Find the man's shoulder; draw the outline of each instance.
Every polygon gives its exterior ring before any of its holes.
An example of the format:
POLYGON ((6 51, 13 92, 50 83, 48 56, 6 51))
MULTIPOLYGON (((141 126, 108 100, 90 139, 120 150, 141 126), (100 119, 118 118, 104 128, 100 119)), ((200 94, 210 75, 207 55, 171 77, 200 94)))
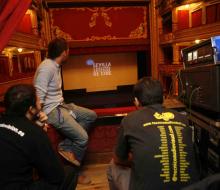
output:
POLYGON ((54 63, 53 65, 53 61, 49 59, 45 59, 38 67, 35 75, 34 83, 38 82, 36 81, 41 81, 43 77, 44 78, 45 76, 45 78, 52 77, 52 76, 55 72, 56 71, 56 67, 54 63))
POLYGON ((125 123, 127 124, 132 123, 135 121, 139 120, 140 117, 142 117, 140 116, 146 112, 142 109, 137 109, 139 110, 136 110, 132 112, 131 112, 126 116, 123 118, 122 123, 122 124, 126 124, 125 123))
POLYGON ((25 117, 21 117, 15 116, 17 117, 11 117, 11 120, 8 116, 0 120, 0 127, 6 130, 4 130, 6 134, 10 133, 11 132, 16 135, 16 134, 21 137, 24 137, 25 140, 29 135, 31 139, 32 138, 33 138, 32 134, 37 133, 39 137, 40 132, 37 126, 36 126, 30 121, 26 118, 25 117))
POLYGON ((18 127, 26 133, 26 140, 33 142, 36 142, 37 144, 37 141, 43 141, 45 134, 45 133, 42 128, 38 126, 33 122, 28 119, 25 118, 22 122, 23 124, 23 126, 18 127))
POLYGON ((144 115, 146 116, 146 113, 150 114, 150 112, 152 112, 150 108, 146 107, 142 107, 144 108, 141 108, 132 112, 131 112, 123 119, 127 120, 139 117, 139 116, 144 115))
POLYGON ((48 69, 46 70, 51 69, 56 69, 56 67, 53 60, 49 59, 45 59, 44 62, 43 60, 39 66, 39 69, 45 69, 43 70, 48 69))
POLYGON ((176 111, 176 110, 160 107, 160 109, 156 109, 149 106, 146 106, 142 108, 137 110, 130 113, 125 117, 123 118, 122 123, 123 124, 129 125, 129 123, 138 122, 141 120, 142 121, 153 120, 151 121, 155 120, 155 113, 156 113, 160 115, 165 115, 169 114, 174 115, 175 119, 186 122, 184 121, 186 120, 186 116, 176 111))

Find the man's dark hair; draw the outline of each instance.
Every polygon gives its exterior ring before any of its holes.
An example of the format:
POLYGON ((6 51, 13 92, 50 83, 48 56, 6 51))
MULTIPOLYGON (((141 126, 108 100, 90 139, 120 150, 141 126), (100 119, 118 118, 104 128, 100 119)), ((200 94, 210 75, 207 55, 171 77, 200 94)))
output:
POLYGON ((135 97, 138 99, 142 106, 144 106, 156 104, 162 104, 163 102, 163 90, 161 84, 158 80, 154 80, 149 77, 144 77, 138 81, 134 87, 133 92, 135 97))
POLYGON ((67 41, 63 38, 57 38, 53 39, 49 44, 48 47, 48 58, 53 59, 57 58, 58 57, 62 54, 62 52, 68 49, 68 45, 67 41))
POLYGON ((36 92, 35 88, 31 85, 25 84, 19 84, 17 85, 11 86, 7 91, 4 97, 4 105, 6 110, 6 114, 11 115, 25 115, 28 110, 30 106, 35 106, 36 102, 36 92))

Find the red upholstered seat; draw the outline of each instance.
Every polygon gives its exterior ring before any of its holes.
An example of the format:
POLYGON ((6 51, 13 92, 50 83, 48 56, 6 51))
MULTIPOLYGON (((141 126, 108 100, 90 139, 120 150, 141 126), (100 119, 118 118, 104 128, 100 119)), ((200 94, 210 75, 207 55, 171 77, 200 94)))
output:
POLYGON ((91 153, 92 153, 111 152, 116 142, 116 139, 119 125, 108 125, 104 126, 97 126, 93 129, 91 131, 89 135, 89 142, 87 151, 91 153))
POLYGON ((121 107, 107 108, 103 108, 93 109, 97 114, 98 116, 111 115, 122 114, 131 112, 136 110, 136 107, 134 106, 129 106, 127 107, 121 107))
MULTIPOLYGON (((115 144, 117 134, 118 126, 114 125, 108 126, 97 126, 92 129, 89 134, 89 141, 88 148, 88 152, 106 152, 111 151, 115 144)), ((54 150, 57 152, 57 148, 60 141, 61 142, 63 138, 63 137, 53 126, 49 124, 49 125, 46 132, 54 150)))
MULTIPOLYGON (((112 125, 107 124, 103 123, 102 125, 95 125, 89 133, 89 137, 88 152, 105 152, 112 151, 113 148, 115 144, 117 135, 117 131, 120 123, 119 123, 112 125)), ((112 108, 94 109, 98 116, 98 118, 104 116, 109 116, 116 117, 117 114, 124 114, 135 110, 137 109, 133 106, 129 106, 131 107, 120 107, 112 108)), ((59 143, 63 138, 61 134, 51 125, 49 125, 47 132, 47 134, 52 144, 53 148, 57 151, 57 147, 59 143)))
POLYGON ((0 113, 3 113, 5 109, 3 108, 5 107, 0 107, 0 113))
MULTIPOLYGON (((103 123, 104 124, 96 126, 90 131, 89 136, 88 152, 105 152, 112 151, 113 148, 115 144, 116 140, 119 123, 117 124, 111 125, 103 123)), ((115 115, 128 113, 137 109, 133 106, 128 106, 130 107, 126 107, 106 108, 94 109, 98 116, 110 116, 115 117, 115 115)), ((62 141, 63 137, 52 125, 48 124, 47 134, 54 150, 57 152, 58 143, 62 141)), ((4 107, 0 107, 0 113, 4 111, 4 107)))
MULTIPOLYGON (((102 125, 97 125, 90 131, 89 136, 88 152, 94 153, 111 152, 116 142, 117 134, 120 123, 120 122, 112 124, 104 123, 100 124, 102 125)), ((93 109, 97 114, 98 115, 98 119, 101 118, 103 119, 103 116, 107 116, 109 117, 105 118, 109 120, 112 116, 112 120, 121 114, 121 115, 125 115, 128 113, 136 110, 136 106, 130 106, 126 107, 122 107, 106 108, 93 109)))
POLYGON ((54 150, 57 151, 57 148, 59 143, 59 141, 60 143, 63 138, 63 136, 50 124, 48 124, 47 132, 46 132, 51 143, 54 150))

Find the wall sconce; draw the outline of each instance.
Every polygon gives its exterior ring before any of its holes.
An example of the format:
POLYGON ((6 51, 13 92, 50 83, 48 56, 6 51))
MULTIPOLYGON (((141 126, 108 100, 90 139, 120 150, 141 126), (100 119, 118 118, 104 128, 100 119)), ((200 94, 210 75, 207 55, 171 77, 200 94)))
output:
POLYGON ((189 9, 190 5, 188 4, 187 3, 184 7, 186 8, 184 9, 189 9))
POLYGON ((202 40, 196 39, 195 42, 197 44, 199 44, 201 41, 202 40))
POLYGON ((17 50, 20 54, 23 50, 22 48, 18 48, 17 50))

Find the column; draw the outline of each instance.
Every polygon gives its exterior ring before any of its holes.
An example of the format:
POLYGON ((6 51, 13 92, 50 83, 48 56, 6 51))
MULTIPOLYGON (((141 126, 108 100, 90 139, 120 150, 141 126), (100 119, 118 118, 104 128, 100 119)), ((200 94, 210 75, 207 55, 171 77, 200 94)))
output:
POLYGON ((175 8, 173 8, 172 13, 172 32, 173 32, 177 31, 178 27, 178 23, 177 25, 178 22, 177 15, 177 9, 175 8))
POLYGON ((41 55, 40 51, 34 51, 34 56, 35 66, 35 70, 41 62, 41 55))
POLYGON ((179 58, 180 55, 179 50, 179 46, 177 44, 173 44, 172 46, 173 50, 173 60, 172 64, 179 64, 179 62, 180 56, 179 58))
POLYGON ((44 35, 45 45, 44 43, 45 48, 50 41, 51 41, 52 37, 50 22, 49 12, 48 14, 47 10, 43 9, 42 14, 43 14, 42 27, 42 35, 44 35))
POLYGON ((13 54, 10 50, 8 53, 7 51, 7 55, 9 59, 7 60, 9 61, 8 64, 8 72, 10 77, 14 76, 13 75, 13 62, 12 57, 13 59, 13 54))
POLYGON ((32 26, 32 31, 34 35, 38 35, 38 23, 37 18, 36 11, 32 10, 28 10, 28 11, 30 14, 32 26))
POLYGON ((150 35, 151 53, 151 73, 153 78, 158 79, 158 73, 159 57, 159 39, 158 22, 158 10, 154 7, 156 7, 156 0, 151 0, 149 4, 149 10, 150 16, 149 14, 150 26, 150 35))

